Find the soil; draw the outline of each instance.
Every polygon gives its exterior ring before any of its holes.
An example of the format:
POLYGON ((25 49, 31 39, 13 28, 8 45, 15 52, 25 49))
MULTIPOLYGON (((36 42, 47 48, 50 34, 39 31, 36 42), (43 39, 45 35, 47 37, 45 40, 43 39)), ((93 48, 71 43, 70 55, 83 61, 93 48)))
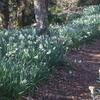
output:
MULTIPOLYGON (((95 40, 95 41, 89 44, 83 44, 80 48, 79 50, 70 52, 67 54, 66 55, 67 58, 72 64, 75 69, 76 70, 72 71, 67 72, 64 68, 60 68, 62 69, 56 71, 54 75, 50 76, 48 83, 40 87, 35 91, 35 95, 33 100, 94 100, 91 97, 89 87, 90 86, 100 87, 100 82, 99 85, 96 81, 99 75, 98 76, 98 71, 100 68, 100 40, 95 40)), ((97 98, 96 100, 100 100, 100 97, 99 99, 97 98)))

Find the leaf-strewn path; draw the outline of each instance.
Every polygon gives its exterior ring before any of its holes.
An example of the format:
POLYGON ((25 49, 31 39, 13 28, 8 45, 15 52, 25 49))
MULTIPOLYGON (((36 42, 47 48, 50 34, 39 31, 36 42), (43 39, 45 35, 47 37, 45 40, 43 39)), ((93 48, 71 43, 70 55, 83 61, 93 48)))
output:
POLYGON ((39 88, 36 92, 36 96, 34 100, 92 100, 90 96, 90 92, 88 88, 88 87, 92 85, 92 86, 96 85, 97 87, 96 79, 98 76, 98 70, 100 67, 100 40, 95 40, 95 42, 93 42, 90 44, 84 44, 81 46, 79 51, 69 53, 67 56, 75 68, 75 69, 72 74, 69 74, 66 70, 60 69, 62 70, 56 71, 56 73, 52 76, 51 76, 47 85, 44 85, 40 87, 39 88))

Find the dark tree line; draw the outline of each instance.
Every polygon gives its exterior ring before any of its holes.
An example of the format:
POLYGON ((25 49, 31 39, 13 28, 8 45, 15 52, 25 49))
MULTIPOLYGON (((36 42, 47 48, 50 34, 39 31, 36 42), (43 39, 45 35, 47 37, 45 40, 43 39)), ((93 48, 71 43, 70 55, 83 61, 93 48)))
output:
POLYGON ((11 28, 20 27, 28 25, 35 23, 36 23, 36 28, 38 33, 42 33, 46 34, 48 23, 48 17, 47 13, 48 9, 48 0, 1 0, 0 3, 0 27, 3 28, 11 28))
MULTIPOLYGON (((100 0, 71 0, 71 1, 69 0, 0 0, 0 28, 6 28, 6 29, 10 28, 21 27, 28 25, 33 24, 34 27, 35 25, 38 34, 43 33, 43 34, 47 34, 49 32, 47 31, 48 25, 48 4, 49 2, 49 6, 54 5, 58 5, 58 7, 62 7, 64 4, 64 7, 69 5, 67 4, 70 3, 72 1, 74 1, 71 4, 74 2, 79 1, 77 2, 79 5, 94 4, 99 4, 100 2, 100 0)), ((53 19, 51 18, 49 17, 49 19, 53 19)))

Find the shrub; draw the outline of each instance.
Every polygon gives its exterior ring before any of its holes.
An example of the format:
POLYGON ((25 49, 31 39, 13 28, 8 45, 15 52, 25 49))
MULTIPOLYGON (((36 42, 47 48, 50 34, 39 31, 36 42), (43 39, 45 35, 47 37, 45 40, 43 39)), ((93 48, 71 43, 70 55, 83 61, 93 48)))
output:
POLYGON ((56 24, 54 23, 58 24, 56 23, 60 24, 64 23, 66 19, 66 15, 62 16, 57 15, 63 10, 57 6, 52 6, 54 7, 50 7, 48 11, 48 19, 50 24, 56 24))
POLYGON ((98 0, 79 0, 78 4, 79 6, 90 5, 95 5, 100 4, 100 1, 98 0))
POLYGON ((100 14, 100 5, 92 5, 94 6, 85 7, 83 10, 83 16, 86 15, 84 16, 89 15, 96 14, 100 14))

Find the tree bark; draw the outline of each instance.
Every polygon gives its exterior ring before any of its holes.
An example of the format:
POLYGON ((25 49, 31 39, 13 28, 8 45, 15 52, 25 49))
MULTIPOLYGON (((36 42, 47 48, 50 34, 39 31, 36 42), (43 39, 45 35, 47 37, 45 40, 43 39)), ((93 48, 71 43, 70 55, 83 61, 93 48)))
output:
POLYGON ((9 25, 9 11, 8 2, 5 7, 3 13, 4 11, 4 28, 6 28, 7 29, 9 25))
POLYGON ((19 3, 19 9, 17 10, 17 14, 19 26, 22 26, 20 27, 24 26, 25 22, 24 24, 25 20, 25 9, 27 2, 26 0, 21 0, 19 3))
POLYGON ((36 28, 37 34, 40 35, 44 34, 48 34, 48 28, 47 30, 48 26, 48 15, 47 10, 48 12, 47 8, 48 10, 48 2, 47 1, 49 0, 34 0, 34 10, 36 22, 37 23, 36 28))

